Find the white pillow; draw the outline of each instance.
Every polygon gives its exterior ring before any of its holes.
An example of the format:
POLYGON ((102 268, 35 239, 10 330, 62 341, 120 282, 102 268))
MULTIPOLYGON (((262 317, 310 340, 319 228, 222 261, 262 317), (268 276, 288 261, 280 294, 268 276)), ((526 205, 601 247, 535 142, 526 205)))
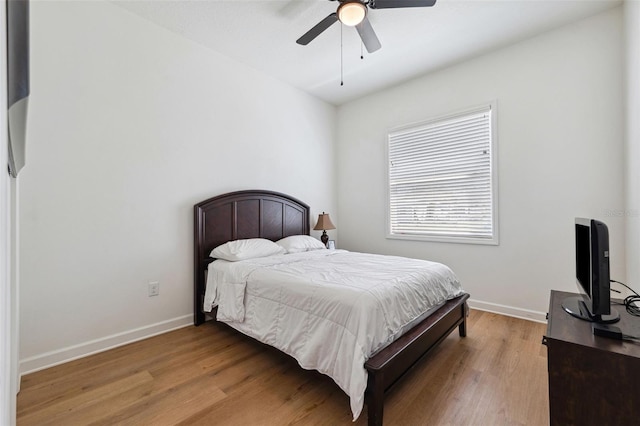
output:
POLYGON ((269 240, 260 238, 245 239, 230 241, 215 248, 210 252, 210 257, 230 261, 238 261, 269 256, 279 254, 284 254, 285 250, 277 244, 269 240))
POLYGON ((279 240, 275 243, 277 244, 286 250, 287 253, 294 253, 320 249, 326 249, 325 245, 320 241, 310 236, 306 235, 294 235, 279 240))

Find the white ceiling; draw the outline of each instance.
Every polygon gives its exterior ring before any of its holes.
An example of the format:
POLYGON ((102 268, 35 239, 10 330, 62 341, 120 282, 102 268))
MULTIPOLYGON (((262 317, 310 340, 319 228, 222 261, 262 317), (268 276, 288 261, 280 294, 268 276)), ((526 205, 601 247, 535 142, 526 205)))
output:
POLYGON ((620 0, 438 0, 434 7, 426 8, 383 9, 370 10, 369 17, 383 48, 370 55, 365 51, 364 60, 360 59, 361 42, 354 28, 343 27, 343 60, 344 86, 340 86, 340 39, 341 25, 336 23, 307 46, 301 46, 294 42, 319 21, 336 10, 338 2, 326 0, 185 0, 178 1, 157 0, 127 0, 114 3, 165 28, 303 90, 328 102, 338 105, 383 88, 482 53, 498 48, 597 13, 620 4, 620 0))

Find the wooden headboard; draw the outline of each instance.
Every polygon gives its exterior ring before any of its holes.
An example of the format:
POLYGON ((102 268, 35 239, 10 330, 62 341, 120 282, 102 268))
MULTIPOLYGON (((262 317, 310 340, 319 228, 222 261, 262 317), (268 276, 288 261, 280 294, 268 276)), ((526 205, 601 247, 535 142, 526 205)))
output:
POLYGON ((205 321, 205 315, 202 310, 205 287, 205 271, 208 265, 213 259, 208 256, 211 250, 219 245, 232 240, 251 238, 265 238, 274 241, 293 235, 310 235, 309 206, 294 198, 277 192, 258 190, 248 190, 224 194, 202 201, 194 206, 194 324, 199 325, 205 321))

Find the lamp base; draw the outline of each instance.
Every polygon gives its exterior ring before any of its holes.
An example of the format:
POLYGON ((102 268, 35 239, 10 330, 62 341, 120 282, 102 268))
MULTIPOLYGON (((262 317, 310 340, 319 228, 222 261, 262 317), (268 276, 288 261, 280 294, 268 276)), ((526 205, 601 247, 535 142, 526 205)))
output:
POLYGON ((322 242, 325 246, 326 247, 328 243, 329 238, 327 232, 326 234, 326 230, 323 230, 323 234, 321 236, 321 240, 322 242))

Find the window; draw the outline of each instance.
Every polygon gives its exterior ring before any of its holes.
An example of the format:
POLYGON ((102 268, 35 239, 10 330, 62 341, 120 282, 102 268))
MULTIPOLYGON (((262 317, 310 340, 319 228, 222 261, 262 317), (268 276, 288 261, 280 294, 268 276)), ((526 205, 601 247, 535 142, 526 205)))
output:
POLYGON ((389 190, 388 219, 388 238, 396 238, 498 245, 497 208, 497 190, 495 126, 495 103, 478 108, 391 131, 388 140, 388 168, 389 190))

